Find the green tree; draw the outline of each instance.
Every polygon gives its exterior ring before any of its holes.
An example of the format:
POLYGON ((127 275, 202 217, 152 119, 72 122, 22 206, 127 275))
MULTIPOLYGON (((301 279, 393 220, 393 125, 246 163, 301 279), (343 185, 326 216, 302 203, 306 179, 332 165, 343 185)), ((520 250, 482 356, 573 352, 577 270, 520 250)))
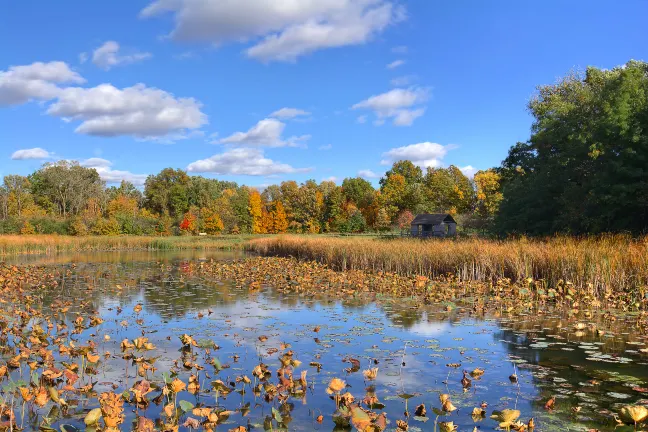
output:
POLYGON ((522 232, 532 234, 547 234, 556 232, 587 233, 628 231, 635 233, 644 233, 648 227, 648 96, 648 63, 631 61, 621 67, 605 70, 591 67, 583 74, 570 74, 556 84, 539 87, 537 95, 529 102, 528 108, 534 119, 531 136, 528 142, 518 144, 511 149, 500 170, 503 196, 496 223, 503 232, 522 232))
POLYGON ((171 168, 166 168, 156 175, 149 175, 145 181, 144 197, 146 208, 158 214, 168 214, 175 218, 180 218, 190 207, 188 190, 190 182, 190 178, 184 170, 175 170, 171 168))
POLYGON ((359 177, 354 178, 345 178, 342 183, 342 188, 345 198, 356 205, 361 210, 369 207, 373 201, 375 190, 371 183, 364 179, 359 177))
POLYGON ((46 204, 51 202, 58 210, 59 214, 65 217, 69 214, 77 214, 83 210, 90 199, 100 197, 104 202, 104 183, 95 169, 83 167, 74 161, 60 161, 55 163, 45 163, 42 168, 31 175, 30 179, 33 193, 42 197, 36 201, 46 204))

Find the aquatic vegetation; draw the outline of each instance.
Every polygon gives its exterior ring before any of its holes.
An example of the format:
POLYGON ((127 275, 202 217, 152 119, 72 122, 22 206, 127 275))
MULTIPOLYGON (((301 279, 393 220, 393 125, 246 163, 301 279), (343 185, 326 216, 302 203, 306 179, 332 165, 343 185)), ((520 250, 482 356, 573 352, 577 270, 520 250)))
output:
MULTIPOLYGON (((242 261, 94 265, 86 264, 43 267, 0 265, 0 428, 66 432, 85 427, 97 430, 175 431, 180 430, 303 430, 344 428, 361 431, 416 430, 471 430, 478 422, 483 430, 494 428, 547 430, 552 422, 564 425, 571 421, 589 422, 573 416, 591 416, 611 430, 615 415, 627 423, 626 406, 643 407, 647 377, 606 369, 608 363, 586 360, 598 353, 642 364, 644 340, 636 336, 623 344, 612 336, 620 331, 612 325, 599 337, 593 327, 608 311, 594 311, 588 319, 578 314, 537 313, 535 303, 572 305, 567 299, 543 300, 519 292, 515 284, 465 284, 450 277, 437 279, 358 271, 338 272, 320 264, 273 258, 255 258, 242 261), (583 354, 579 361, 569 358, 570 371, 548 361, 563 355, 583 354), (552 412, 543 410, 544 403, 554 394, 558 398, 552 412), (584 322, 584 337, 573 336, 576 322, 584 322), (518 379, 514 384, 507 379, 512 368, 518 379), (293 322, 280 314, 300 314, 293 322), (626 399, 615 399, 611 393, 628 395, 626 399), (581 362, 597 365, 586 370, 581 362), (534 416, 538 422, 521 422, 534 416), (519 412, 513 419, 508 411, 519 412)), ((613 324, 627 328, 620 316, 613 324)))
POLYGON ((508 280, 531 289, 542 290, 549 296, 561 292, 565 295, 576 293, 593 301, 602 301, 610 296, 622 295, 627 307, 646 306, 648 287, 648 237, 634 239, 622 236, 580 237, 552 237, 544 240, 516 239, 498 241, 476 238, 453 241, 433 239, 425 241, 406 239, 387 240, 373 239, 286 236, 253 239, 245 245, 246 249, 266 256, 295 257, 304 261, 316 261, 339 271, 358 270, 395 273, 405 276, 424 276, 432 279, 450 274, 462 281, 494 282, 508 280))
POLYGON ((63 252, 137 250, 217 250, 224 249, 228 250, 242 247, 243 242, 252 237, 243 235, 234 235, 199 237, 182 236, 178 237, 132 236, 83 236, 79 237, 54 235, 1 235, 0 240, 0 256, 27 254, 50 254, 63 252))

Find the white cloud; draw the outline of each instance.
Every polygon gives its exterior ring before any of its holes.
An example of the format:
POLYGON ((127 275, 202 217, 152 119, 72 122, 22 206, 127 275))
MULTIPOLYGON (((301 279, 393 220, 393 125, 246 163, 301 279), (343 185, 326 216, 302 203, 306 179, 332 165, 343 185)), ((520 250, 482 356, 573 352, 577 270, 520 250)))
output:
POLYGON ((270 117, 281 119, 290 119, 301 116, 307 116, 311 114, 310 112, 299 109, 294 108, 290 108, 284 107, 270 114, 270 117))
POLYGON ((391 51, 396 54, 407 54, 409 50, 407 46, 395 46, 397 47, 393 47, 391 51))
POLYGON ((395 117, 394 116, 393 124, 399 126, 408 126, 412 125, 415 119, 422 116, 425 112, 425 108, 418 108, 420 109, 406 110, 399 110, 395 117))
POLYGON ((391 24, 401 21, 405 16, 404 8, 388 0, 292 0, 288 1, 244 0, 229 1, 215 0, 155 0, 140 13, 145 18, 169 12, 174 13, 176 26, 169 37, 182 41, 203 41, 219 44, 232 41, 239 42, 254 41, 254 45, 246 50, 247 56, 264 61, 292 61, 301 56, 321 49, 362 44, 367 42, 391 24))
POLYGON ((108 41, 93 51, 92 62, 97 66, 105 70, 111 69, 112 67, 129 64, 144 60, 153 56, 149 53, 141 53, 135 52, 128 55, 119 55, 120 45, 114 41, 108 41))
POLYGON ((38 148, 24 149, 18 150, 14 152, 11 156, 11 160, 19 160, 36 159, 41 160, 50 158, 52 156, 50 152, 42 148, 36 147, 38 148))
POLYGON ((131 87, 119 89, 109 84, 102 84, 96 87, 88 88, 73 87, 62 89, 59 93, 57 99, 47 110, 48 114, 66 119, 78 120, 82 122, 76 129, 76 133, 108 137, 124 135, 130 135, 142 138, 152 138, 168 136, 173 133, 180 133, 199 128, 207 123, 207 116, 200 110, 201 104, 192 98, 178 98, 162 90, 146 87, 143 83, 131 87))
POLYGON ((280 174, 286 174, 309 171, 311 169, 305 168, 295 168, 287 164, 279 163, 265 157, 263 151, 257 148, 236 148, 220 154, 215 155, 209 158, 192 162, 187 168, 188 172, 199 173, 213 173, 223 175, 239 175, 262 176, 270 176, 280 174))
POLYGON ((412 108, 415 106, 419 106, 428 100, 429 96, 429 89, 416 87, 407 89, 397 88, 381 94, 372 96, 367 99, 352 106, 352 109, 368 109, 374 111, 378 121, 373 123, 379 125, 383 123, 385 119, 389 118, 393 119, 393 124, 399 126, 407 126, 411 125, 413 121, 424 113, 425 108, 412 108))
POLYGON ((327 145, 322 145, 318 147, 319 150, 326 151, 331 150, 333 146, 331 145, 333 144, 325 144, 327 145))
POLYGON ((285 147, 287 146, 294 147, 300 146, 311 137, 307 135, 297 137, 293 136, 284 140, 282 137, 286 124, 276 119, 268 118, 260 121, 246 132, 237 132, 219 141, 224 144, 232 144, 256 146, 279 147, 285 147))
POLYGON ((366 123, 367 119, 367 116, 365 115, 361 115, 357 117, 356 122, 360 124, 362 124, 366 123))
POLYGON ((363 170, 358 171, 358 176, 361 177, 368 179, 374 178, 378 178, 380 176, 379 175, 372 171, 367 169, 363 170))
POLYGON ((87 62, 89 58, 89 57, 88 53, 84 52, 83 52, 78 55, 78 57, 79 63, 83 64, 87 62))
POLYGON ((29 65, 12 66, 6 71, 0 71, 0 105, 13 105, 22 104, 32 100, 39 100, 43 101, 50 100, 58 95, 61 89, 57 84, 81 83, 86 82, 80 75, 70 69, 66 63, 58 61, 48 63, 36 62, 29 65))
POLYGON ((473 178, 475 174, 478 170, 472 166, 471 165, 467 165, 467 166, 459 168, 464 175, 469 178, 473 178))
POLYGON ((84 88, 75 86, 63 87, 62 84, 86 82, 64 62, 36 63, 25 66, 12 66, 8 71, 0 72, 0 105, 22 104, 31 100, 52 101, 47 110, 48 114, 62 118, 66 121, 80 120, 81 124, 76 129, 77 133, 106 137, 124 135, 129 135, 144 139, 158 139, 175 140, 194 136, 196 130, 207 123, 207 116, 201 112, 201 104, 193 98, 178 98, 167 92, 140 84, 120 90, 110 84, 102 84, 96 87, 84 88))
POLYGON ((80 165, 89 168, 94 168, 97 172, 102 180, 108 183, 119 183, 123 180, 128 181, 137 186, 143 186, 148 175, 144 174, 135 174, 128 171, 114 170, 110 167, 113 165, 111 161, 101 158, 94 158, 90 158, 80 162, 80 165))
POLYGON ((337 183, 339 179, 335 176, 331 176, 329 177, 323 178, 322 181, 327 181, 337 183))
POLYGON ((385 67, 388 69, 394 69, 405 64, 405 61, 400 59, 398 60, 396 60, 390 63, 385 67))
POLYGON ((452 145, 444 146, 440 144, 428 142, 424 142, 391 149, 387 152, 383 153, 383 159, 380 164, 387 165, 400 160, 409 160, 413 163, 423 168, 432 167, 440 167, 441 161, 450 149, 455 148, 452 145))
POLYGON ((394 78, 390 81, 391 85, 395 87, 402 87, 407 86, 414 82, 417 78, 416 75, 404 75, 406 76, 402 76, 394 78))

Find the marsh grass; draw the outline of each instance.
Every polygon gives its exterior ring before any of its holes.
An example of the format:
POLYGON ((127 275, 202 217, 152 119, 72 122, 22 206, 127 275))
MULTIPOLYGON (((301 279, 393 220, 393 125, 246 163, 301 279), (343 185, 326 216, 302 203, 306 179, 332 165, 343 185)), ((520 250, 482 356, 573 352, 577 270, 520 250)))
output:
POLYGON ((50 235, 2 235, 0 239, 0 256, 26 254, 48 254, 64 252, 95 251, 141 250, 203 250, 232 249, 239 248, 250 236, 240 235, 193 237, 188 236, 174 237, 128 236, 93 236, 81 237, 50 235))
POLYGON ((302 260, 314 260, 341 271, 362 270, 391 272, 406 276, 421 275, 433 278, 449 274, 454 275, 465 281, 495 282, 502 279, 511 279, 514 283, 530 278, 543 281, 549 287, 564 283, 571 284, 580 291, 584 290, 600 298, 606 295, 607 290, 631 292, 641 299, 645 298, 648 284, 648 237, 637 239, 619 235, 581 238, 562 236, 540 240, 522 239, 500 241, 480 239, 462 239, 454 240, 432 239, 428 240, 406 239, 325 238, 289 235, 270 238, 255 239, 244 245, 246 249, 267 256, 292 256, 302 260))

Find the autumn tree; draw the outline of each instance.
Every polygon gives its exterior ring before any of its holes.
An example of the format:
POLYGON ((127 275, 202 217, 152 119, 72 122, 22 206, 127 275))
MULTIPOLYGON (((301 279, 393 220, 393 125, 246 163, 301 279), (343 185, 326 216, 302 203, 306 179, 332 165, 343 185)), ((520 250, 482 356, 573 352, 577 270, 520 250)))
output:
POLYGON ((4 177, 4 184, 9 196, 9 200, 15 202, 16 212, 16 216, 21 216, 24 205, 30 195, 30 183, 27 177, 16 175, 8 175, 4 177))
POLYGON ((375 222, 375 226, 376 230, 381 231, 386 231, 390 230, 391 226, 391 218, 386 208, 380 208, 377 213, 376 221, 375 222))
POLYGON ((191 211, 187 211, 184 215, 182 220, 178 228, 185 234, 196 234, 198 227, 198 219, 196 215, 191 211))
POLYGON ((248 209, 251 219, 251 228, 253 234, 257 234, 264 233, 263 209, 263 205, 261 196, 258 190, 252 188, 249 193, 249 200, 248 209))
POLYGON ((474 177, 474 181, 476 188, 476 211, 478 215, 484 218, 491 218, 497 213, 500 204, 503 198, 503 195, 500 189, 500 175, 493 169, 477 172, 474 177))
POLYGON ((274 205, 274 208, 272 212, 272 217, 273 233, 283 233, 287 232, 288 226, 288 222, 285 210, 281 201, 277 201, 274 205))
POLYGON ((202 221, 202 228, 205 233, 212 235, 219 234, 223 231, 224 227, 223 222, 217 212, 208 208, 204 208, 200 210, 202 221))

